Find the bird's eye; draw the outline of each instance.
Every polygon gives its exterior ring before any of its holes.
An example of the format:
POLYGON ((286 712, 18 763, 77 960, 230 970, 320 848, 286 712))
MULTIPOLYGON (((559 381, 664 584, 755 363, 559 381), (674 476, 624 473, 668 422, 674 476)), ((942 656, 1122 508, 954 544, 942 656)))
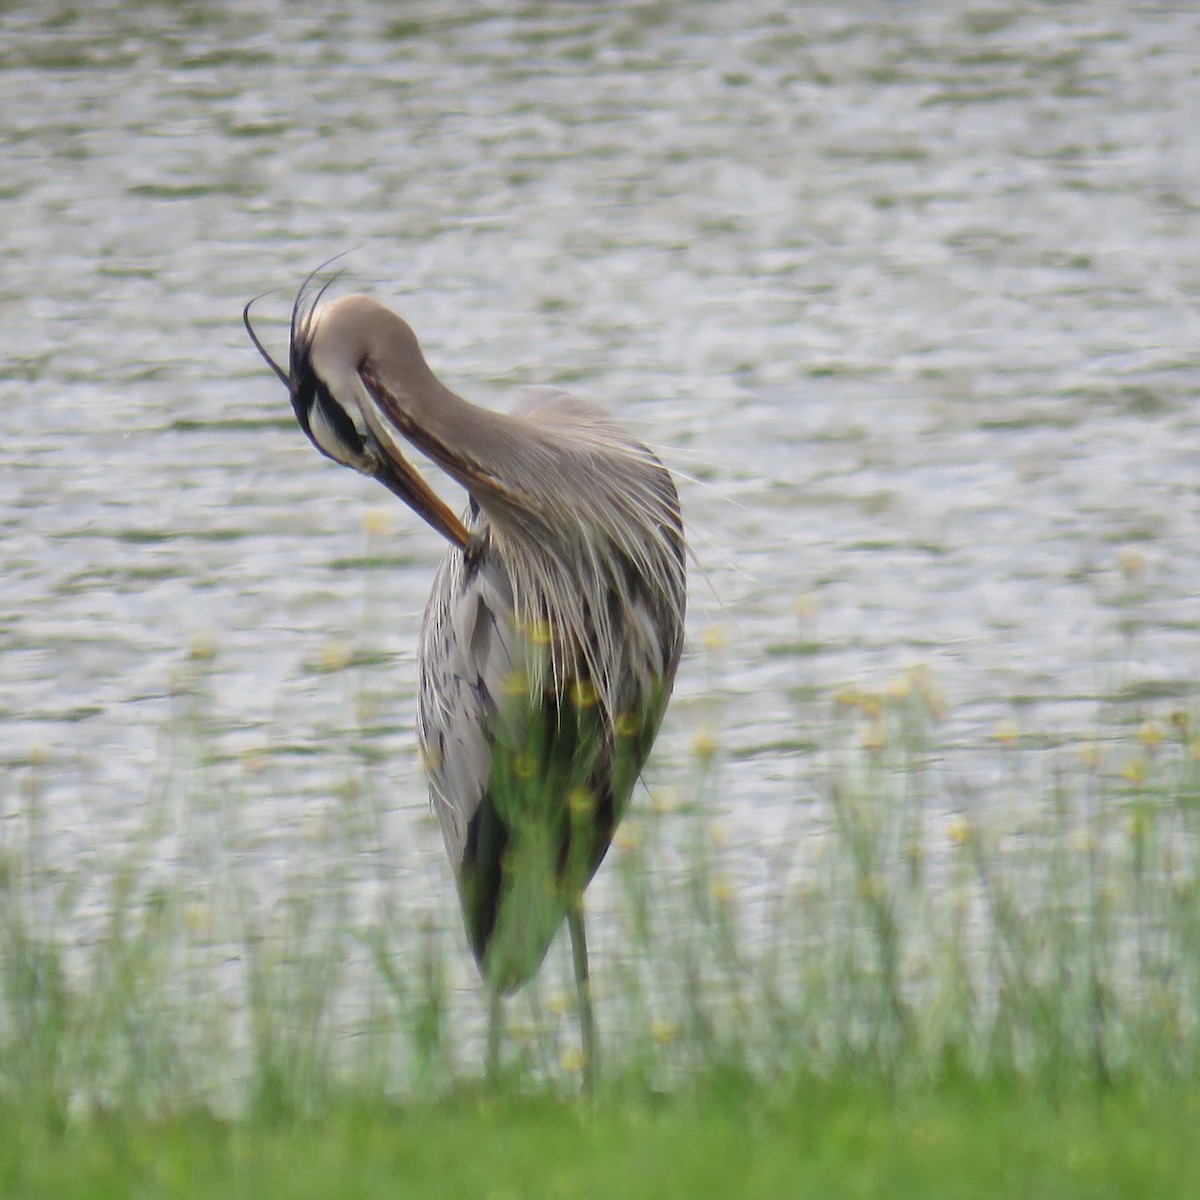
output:
POLYGON ((309 434, 319 449, 329 457, 345 465, 357 468, 361 465, 364 454, 363 442, 350 416, 334 398, 326 386, 318 378, 308 409, 309 434))

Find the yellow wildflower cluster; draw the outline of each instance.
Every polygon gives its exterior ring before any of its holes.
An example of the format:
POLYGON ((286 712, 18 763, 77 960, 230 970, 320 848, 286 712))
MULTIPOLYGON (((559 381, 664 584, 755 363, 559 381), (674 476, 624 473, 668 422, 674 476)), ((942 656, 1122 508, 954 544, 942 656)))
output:
POLYGON ((549 622, 543 619, 539 619, 529 623, 525 631, 528 638, 531 643, 538 646, 548 646, 552 639, 552 628, 549 622))
POLYGON ((677 1023, 673 1021, 660 1019, 653 1024, 651 1033, 657 1043, 664 1046, 669 1045, 677 1040, 680 1031, 677 1023))
POLYGON ((641 846, 643 839, 641 826, 635 818, 626 818, 615 831, 613 838, 613 843, 619 850, 628 851, 636 850, 641 846))
POLYGON ((1118 564, 1121 571, 1129 580, 1138 580, 1145 573, 1147 562, 1145 554, 1140 550, 1132 547, 1128 547, 1121 550, 1118 556, 1118 564))
POLYGON ((595 810, 595 797, 591 789, 584 787, 578 787, 570 791, 568 798, 568 806, 573 816, 584 817, 591 815, 595 810))
POLYGON ((208 661, 213 659, 217 652, 217 644, 214 634, 206 629, 194 633, 189 649, 189 656, 194 661, 208 661))
POLYGON ((972 827, 965 817, 958 815, 951 818, 947 825, 947 835, 952 843, 957 846, 964 846, 970 841, 973 835, 972 827))
POLYGON ((1121 777, 1131 784, 1138 786, 1146 782, 1148 774, 1148 762, 1144 755, 1134 755, 1126 759, 1120 770, 1121 777))
POLYGON ((342 670, 350 663, 352 655, 351 648, 348 643, 336 639, 326 642, 322 647, 320 653, 320 669, 327 674, 342 670))
POLYGON ((369 537, 381 537, 390 533, 392 528, 391 509, 383 506, 372 506, 363 511, 363 525, 369 537))
POLYGON ((568 993, 559 991, 553 993, 547 998, 546 1007, 550 1014, 557 1017, 561 1017, 572 1011, 575 1006, 574 998, 568 993))
POLYGON ((833 699, 836 706, 858 712, 866 722, 861 734, 863 747, 874 754, 883 750, 888 743, 890 727, 898 723, 902 729, 910 729, 911 716, 920 714, 937 720, 945 714, 945 700, 933 685, 929 668, 919 663, 896 675, 881 688, 867 688, 854 684, 845 685, 833 691, 833 699))
POLYGON ((710 728, 700 728, 692 737, 692 751, 696 758, 706 765, 714 758, 720 747, 719 739, 710 728))
POLYGON ((1162 723, 1156 720, 1148 720, 1142 724, 1138 731, 1138 741, 1149 750, 1153 750, 1162 744, 1165 739, 1166 731, 1162 723))
POLYGON ((734 889, 731 881, 726 876, 720 875, 711 880, 710 893, 712 897, 718 904, 725 905, 732 901, 734 894, 734 889))
POLYGON ((805 622, 811 622, 815 620, 819 611, 819 604, 816 597, 810 594, 796 597, 794 601, 794 610, 798 619, 805 622))
POLYGON ((581 1049, 568 1049, 563 1052, 560 1059, 563 1069, 570 1073, 581 1073, 587 1064, 587 1059, 581 1049))
POLYGON ((993 739, 1004 745, 1013 745, 1019 741, 1021 734, 1020 727, 1013 718, 1004 718, 997 722, 993 730, 993 739))
POLYGON ((641 731, 641 723, 635 713, 622 713, 617 716, 615 723, 615 730, 618 737, 627 738, 635 736, 641 731))
POLYGON ((895 676, 881 688, 864 688, 854 684, 843 685, 834 692, 834 703, 841 707, 857 709, 869 718, 878 717, 888 709, 914 702, 919 703, 931 716, 938 718, 945 714, 945 699, 934 685, 929 668, 923 664, 916 664, 895 676))

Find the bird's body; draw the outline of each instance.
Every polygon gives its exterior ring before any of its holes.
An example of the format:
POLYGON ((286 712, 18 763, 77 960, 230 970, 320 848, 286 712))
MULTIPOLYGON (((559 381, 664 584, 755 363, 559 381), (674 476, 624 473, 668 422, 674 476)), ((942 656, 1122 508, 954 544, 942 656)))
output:
POLYGON ((661 721, 681 652, 686 594, 683 532, 672 478, 653 453, 605 414, 556 388, 524 388, 510 415, 477 408, 444 387, 428 367, 412 332, 398 316, 362 295, 306 305, 303 288, 293 312, 290 372, 271 364, 288 385, 300 425, 324 454, 381 480, 451 541, 434 581, 420 636, 418 730, 432 801, 456 875, 468 940, 496 1002, 534 975, 565 915, 571 927, 588 1050, 593 1052, 581 905, 583 891, 604 856, 661 721), (434 495, 403 457, 400 438, 418 447, 468 489, 471 508, 465 525, 434 495))
POLYGON ((466 551, 450 550, 436 576, 423 628, 420 657, 419 730, 434 805, 457 874, 469 941, 489 983, 507 993, 535 972, 569 905, 576 901, 603 857, 661 720, 681 650, 684 575, 682 535, 673 483, 653 456, 600 414, 556 389, 528 389, 519 399, 516 419, 556 436, 563 423, 605 434, 613 448, 590 445, 549 449, 537 485, 545 492, 541 518, 524 506, 515 525, 509 508, 476 506, 466 551), (554 472, 574 475, 585 469, 603 479, 604 502, 568 512, 553 504, 554 472), (630 535, 634 510, 655 522, 652 538, 630 535))

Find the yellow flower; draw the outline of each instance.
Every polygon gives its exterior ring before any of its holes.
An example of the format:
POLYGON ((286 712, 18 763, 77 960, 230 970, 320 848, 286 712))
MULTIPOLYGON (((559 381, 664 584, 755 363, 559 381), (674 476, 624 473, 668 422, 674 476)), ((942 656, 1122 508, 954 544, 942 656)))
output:
POLYGON ((195 661, 207 661, 215 658, 217 651, 217 646, 214 634, 210 630, 197 631, 193 636, 189 650, 189 657, 195 661))
POLYGON ((581 1072, 587 1066, 587 1058, 581 1049, 570 1049, 563 1052, 560 1060, 563 1069, 571 1073, 581 1072))
POLYGON ((509 672, 504 679, 503 688, 504 694, 508 696, 521 696, 526 695, 529 689, 529 682, 527 674, 521 670, 517 669, 509 672))
POLYGON ((861 877, 857 888, 860 898, 867 901, 872 901, 881 897, 884 893, 884 883, 878 875, 871 873, 861 877))
POLYGON ((968 821, 960 815, 951 818, 947 825, 947 835, 953 844, 959 846, 965 845, 971 840, 972 830, 968 821))
POLYGON ((724 876, 715 877, 710 886, 710 893, 715 901, 723 905, 731 902, 734 895, 734 889, 728 878, 724 876))
POLYGON ((701 640, 705 649, 710 652, 718 652, 726 648, 728 641, 728 636, 723 626, 713 624, 706 627, 702 633, 701 640))
POLYGON ((542 618, 530 623, 527 630, 529 639, 534 645, 544 646, 551 644, 552 630, 550 623, 542 618))
POLYGON ((320 666, 323 671, 329 673, 344 669, 349 664, 351 657, 351 648, 347 643, 337 640, 331 640, 322 647, 320 655, 320 666))
POLYGON ((720 745, 719 741, 715 734, 709 729, 701 729, 694 734, 692 741, 692 750, 694 755, 704 763, 710 762, 716 754, 720 745))
POLYGON ((797 617, 803 621, 812 621, 817 617, 819 609, 818 601, 814 596, 809 594, 796 597, 794 601, 794 610, 797 617))
POLYGON ((710 840, 714 846, 719 849, 727 848, 731 842, 730 834, 726 828, 717 822, 712 822, 709 826, 708 832, 710 840))
POLYGON ((998 721, 993 731, 993 738, 1003 744, 1014 744, 1020 738, 1020 730, 1015 720, 1008 718, 998 721))
POLYGON ((1160 746, 1165 737, 1165 730, 1160 721, 1151 720, 1143 723, 1138 732, 1138 738, 1142 745, 1150 749, 1160 746))
POLYGON ((187 905, 184 914, 185 922, 189 931, 196 935, 206 935, 212 932, 214 926, 213 913, 209 904, 202 902, 194 902, 187 905))
POLYGON ((668 1045, 674 1042, 679 1036, 679 1027, 677 1023, 669 1020, 659 1020, 653 1023, 651 1032, 655 1040, 661 1045, 668 1045))
POLYGON ((907 673, 912 691, 920 697, 930 715, 939 720, 945 713, 947 709, 945 698, 934 685, 932 673, 927 664, 919 663, 909 668, 907 673))
POLYGON ((615 721, 615 729, 618 737, 627 738, 635 736, 640 732, 641 724, 637 716, 633 712, 620 714, 615 721))
POLYGON ((1135 785, 1141 785, 1147 780, 1148 766, 1146 758, 1140 755, 1128 758, 1120 770, 1121 776, 1128 782, 1135 785))
POLYGON ((613 842, 619 849, 627 851, 635 850, 641 845, 642 837, 642 831, 637 821, 633 819, 626 819, 618 828, 613 837, 613 842))
POLYGON ((1078 830, 1070 835, 1068 842, 1071 848, 1080 853, 1091 855, 1097 848, 1096 838, 1087 830, 1078 830))
POLYGON ((1145 555, 1142 551, 1132 547, 1128 547, 1121 550, 1118 556, 1118 565, 1123 574, 1130 580, 1138 579, 1144 574, 1147 563, 1145 555))
POLYGON ((372 537, 380 537, 389 533, 392 527, 391 514, 391 509, 381 506, 372 506, 363 511, 363 521, 367 534, 372 537))
POLYGON ((547 1009, 553 1016, 563 1016, 574 1008, 574 1000, 569 994, 562 992, 556 992, 547 997, 547 1009))
POLYGON ((578 816, 586 816, 595 811, 595 799, 591 790, 585 787, 577 787, 570 792, 568 798, 568 805, 571 812, 578 816))
POLYGON ((678 811, 682 803, 678 792, 674 787, 662 786, 652 790, 650 796, 650 804, 653 811, 658 814, 663 815, 678 811))

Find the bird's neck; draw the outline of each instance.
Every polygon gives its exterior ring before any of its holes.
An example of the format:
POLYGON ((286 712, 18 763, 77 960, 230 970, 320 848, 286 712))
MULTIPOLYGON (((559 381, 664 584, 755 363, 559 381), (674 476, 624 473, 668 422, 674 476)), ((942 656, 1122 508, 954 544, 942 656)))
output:
POLYGON ((447 388, 429 371, 410 381, 402 392, 392 391, 368 364, 362 368, 365 382, 404 437, 447 472, 487 508, 490 500, 512 499, 514 492, 513 482, 503 472, 505 465, 513 470, 514 478, 524 477, 521 468, 530 446, 530 430, 516 418, 474 405, 447 388))

